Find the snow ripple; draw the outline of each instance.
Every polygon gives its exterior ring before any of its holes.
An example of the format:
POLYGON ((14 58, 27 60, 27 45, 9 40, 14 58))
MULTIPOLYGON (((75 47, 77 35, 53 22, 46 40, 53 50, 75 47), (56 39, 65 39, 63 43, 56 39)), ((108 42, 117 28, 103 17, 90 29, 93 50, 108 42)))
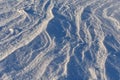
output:
POLYGON ((0 0, 0 80, 120 80, 120 58, 119 60, 120 54, 120 1, 118 0, 0 0))

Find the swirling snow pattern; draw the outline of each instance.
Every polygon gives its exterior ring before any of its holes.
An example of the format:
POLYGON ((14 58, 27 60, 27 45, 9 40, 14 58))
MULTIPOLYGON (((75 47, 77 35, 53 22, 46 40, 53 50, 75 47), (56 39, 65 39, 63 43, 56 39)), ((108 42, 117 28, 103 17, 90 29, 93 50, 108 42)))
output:
POLYGON ((120 0, 0 0, 0 80, 120 80, 120 0))

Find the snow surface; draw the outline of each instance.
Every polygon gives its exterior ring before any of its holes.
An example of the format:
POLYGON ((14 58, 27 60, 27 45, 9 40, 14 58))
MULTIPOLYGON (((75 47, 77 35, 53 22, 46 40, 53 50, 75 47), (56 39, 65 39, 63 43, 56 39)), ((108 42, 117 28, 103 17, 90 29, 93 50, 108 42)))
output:
POLYGON ((120 0, 0 0, 0 80, 120 80, 120 0))

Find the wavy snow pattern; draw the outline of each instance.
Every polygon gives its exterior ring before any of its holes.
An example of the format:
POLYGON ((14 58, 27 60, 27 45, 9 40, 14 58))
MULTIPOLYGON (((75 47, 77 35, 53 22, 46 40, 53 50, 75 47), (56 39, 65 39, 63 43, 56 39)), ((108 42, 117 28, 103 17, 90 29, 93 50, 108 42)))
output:
POLYGON ((120 1, 118 0, 0 0, 0 80, 120 80, 120 49, 120 1))

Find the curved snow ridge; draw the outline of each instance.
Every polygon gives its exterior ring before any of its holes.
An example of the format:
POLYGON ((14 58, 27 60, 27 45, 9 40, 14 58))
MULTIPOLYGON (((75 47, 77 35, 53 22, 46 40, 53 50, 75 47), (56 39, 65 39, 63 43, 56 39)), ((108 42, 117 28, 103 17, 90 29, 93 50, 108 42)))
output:
POLYGON ((120 70, 119 62, 120 62, 120 16, 120 1, 118 0, 60 0, 15 0, 17 1, 11 0, 6 0, 4 1, 0 0, 0 58, 0 79, 3 80, 114 80, 119 80, 120 70))
POLYGON ((48 9, 47 12, 46 17, 38 26, 37 24, 38 27, 33 31, 32 32, 29 30, 25 32, 23 32, 22 36, 23 38, 18 42, 17 43, 17 44, 13 46, 10 44, 6 45, 9 46, 5 48, 8 48, 3 51, 1 49, 0 54, 0 62, 2 60, 13 52, 17 49, 28 44, 30 42, 39 34, 44 31, 45 31, 46 28, 48 23, 54 16, 52 15, 52 11, 51 11, 54 5, 52 4, 51 4, 48 9), (29 34, 29 36, 27 35, 25 34, 29 34))

